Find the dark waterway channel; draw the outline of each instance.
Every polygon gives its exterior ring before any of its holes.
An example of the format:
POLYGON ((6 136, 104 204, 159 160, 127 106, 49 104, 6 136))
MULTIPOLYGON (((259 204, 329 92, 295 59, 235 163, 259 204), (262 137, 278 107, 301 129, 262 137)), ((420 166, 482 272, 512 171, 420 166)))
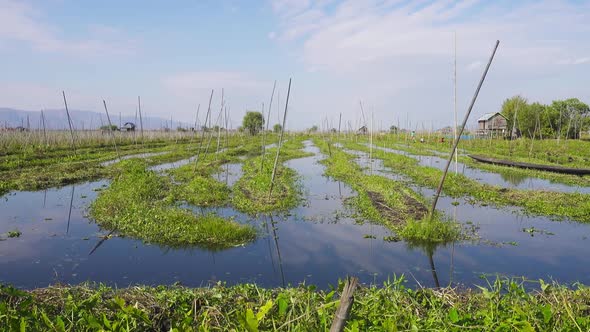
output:
MULTIPOLYGON (((458 173, 479 182, 503 187, 527 190, 541 190, 561 192, 590 194, 590 187, 574 186, 553 182, 544 179, 532 177, 522 177, 510 172, 508 168, 505 173, 497 173, 483 170, 469 166, 463 163, 457 162, 458 173)), ((373 145, 374 149, 402 155, 416 159, 421 166, 433 167, 444 171, 445 166, 448 159, 448 155, 434 156, 416 155, 404 150, 394 149, 373 145)), ((454 172, 455 163, 453 162, 449 169, 450 172, 454 172)))
MULTIPOLYGON (((411 247, 402 242, 387 242, 382 239, 392 234, 386 228, 368 223, 357 224, 343 202, 356 194, 347 185, 323 176, 325 169, 319 162, 322 158, 318 149, 307 142, 305 148, 315 156, 288 161, 287 165, 299 173, 307 201, 286 214, 253 218, 228 208, 220 208, 213 211, 244 223, 252 223, 259 228, 260 235, 256 242, 222 251, 213 252, 197 248, 173 249, 146 244, 136 240, 114 237, 104 242, 93 254, 88 255, 99 240, 99 235, 107 233, 86 217, 87 208, 98 193, 94 190, 108 185, 107 181, 90 182, 62 188, 33 192, 13 192, 0 199, 0 240, 0 283, 9 283, 26 288, 40 287, 57 282, 76 283, 88 280, 122 286, 133 284, 171 284, 177 282, 190 286, 199 286, 221 280, 230 283, 253 282, 270 287, 304 282, 324 288, 347 275, 358 275, 364 283, 382 282, 395 275, 405 274, 409 284, 419 283, 425 286, 445 285, 451 282, 469 285, 485 283, 480 278, 481 274, 550 278, 567 283, 578 281, 590 284, 590 256, 587 251, 590 226, 569 222, 552 222, 545 218, 530 218, 519 215, 518 210, 500 210, 490 207, 472 206, 463 202, 453 207, 451 198, 443 197, 439 204, 441 210, 463 222, 472 221, 479 227, 482 238, 502 245, 475 243, 459 243, 437 248, 411 247), (5 233, 16 228, 23 233, 19 238, 6 238, 5 233), (555 234, 524 232, 523 228, 531 227, 555 234)), ((241 174, 239 164, 230 164, 217 178, 231 185, 241 174)), ((385 175, 389 172, 375 163, 373 168, 385 175)), ((208 213, 212 210, 189 207, 197 213, 208 213)))

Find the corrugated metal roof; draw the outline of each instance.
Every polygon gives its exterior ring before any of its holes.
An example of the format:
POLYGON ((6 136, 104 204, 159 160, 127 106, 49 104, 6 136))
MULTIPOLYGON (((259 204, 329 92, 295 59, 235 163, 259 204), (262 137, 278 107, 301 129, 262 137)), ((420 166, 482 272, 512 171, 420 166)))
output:
POLYGON ((491 118, 497 114, 500 114, 497 112, 493 112, 491 113, 487 113, 482 116, 478 119, 478 123, 480 121, 487 121, 491 119, 491 118))

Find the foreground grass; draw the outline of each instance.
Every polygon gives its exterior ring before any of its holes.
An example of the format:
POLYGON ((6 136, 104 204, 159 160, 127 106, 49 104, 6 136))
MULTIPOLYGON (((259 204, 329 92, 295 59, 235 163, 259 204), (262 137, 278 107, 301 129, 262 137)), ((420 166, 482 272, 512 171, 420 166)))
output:
POLYGON ((442 221, 440 214, 436 213, 434 217, 430 219, 424 198, 414 192, 402 183, 377 175, 367 175, 355 161, 353 156, 333 147, 329 147, 327 143, 319 139, 315 139, 314 142, 324 154, 332 154, 321 162, 326 166, 326 175, 347 183, 359 194, 352 199, 351 203, 364 218, 383 224, 407 241, 414 242, 446 243, 455 241, 461 238, 461 232, 458 224, 450 221, 442 221))
POLYGON ((148 170, 146 162, 141 160, 131 160, 121 162, 122 173, 114 179, 110 187, 101 192, 90 208, 90 215, 102 227, 113 230, 122 235, 141 239, 148 242, 175 247, 198 245, 210 249, 222 249, 252 241, 256 236, 256 231, 252 226, 244 225, 210 214, 202 216, 196 216, 192 212, 174 206, 175 199, 173 185, 169 177, 159 175, 153 171, 148 170))
MULTIPOLYGON (((0 325, 10 331, 25 330, 84 331, 134 331, 139 330, 172 331, 327 331, 339 304, 339 294, 343 286, 342 282, 333 291, 317 291, 312 285, 289 288, 265 289, 252 284, 245 284, 229 287, 219 284, 209 288, 153 287, 138 286, 120 289, 114 289, 103 285, 85 284, 74 286, 55 286, 27 291, 18 290, 9 286, 0 286, 0 325)), ((590 329, 590 288, 579 285, 574 288, 540 282, 540 289, 526 293, 524 283, 512 280, 499 281, 476 290, 459 290, 451 288, 427 289, 407 289, 402 279, 396 279, 381 286, 360 287, 355 293, 354 302, 345 328, 349 331, 377 331, 420 330, 453 331, 466 330, 489 331, 586 331, 590 329)))
MULTIPOLYGON (((449 171, 443 189, 444 194, 454 197, 470 196, 473 203, 486 204, 493 204, 497 206, 517 206, 523 208, 524 212, 534 215, 544 215, 559 219, 567 218, 582 222, 590 222, 590 195, 577 193, 566 193, 535 190, 537 191, 506 188, 480 183, 461 174, 455 174, 449 171)), ((442 171, 431 167, 420 166, 416 159, 398 154, 386 152, 379 150, 373 150, 373 157, 382 160, 385 166, 408 176, 419 185, 436 189, 442 175, 442 171)), ((352 142, 342 142, 346 148, 368 152, 370 147, 352 142)))

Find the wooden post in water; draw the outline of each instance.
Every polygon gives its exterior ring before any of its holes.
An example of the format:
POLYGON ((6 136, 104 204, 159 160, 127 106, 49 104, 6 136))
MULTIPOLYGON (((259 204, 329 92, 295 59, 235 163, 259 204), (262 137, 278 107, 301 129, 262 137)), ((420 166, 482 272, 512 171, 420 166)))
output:
POLYGON ((340 332, 344 331, 345 326, 353 304, 354 300, 353 294, 358 284, 358 277, 348 277, 343 289, 342 293, 340 297, 340 304, 334 316, 334 319, 330 328, 330 332, 340 332))
POLYGON ((114 147, 118 157, 120 161, 121 159, 121 157, 116 143, 116 139, 114 135, 112 125, 105 100, 103 100, 103 103, 106 115, 107 115, 107 119, 109 123, 109 131, 113 140, 114 147))
MULTIPOLYGON (((492 62, 500 42, 501 41, 497 40, 485 69, 475 92, 463 121, 461 128, 458 134, 457 138, 454 142, 452 151, 454 151, 457 147, 465 127, 468 119, 476 100, 492 62)), ((453 153, 451 153, 447 162, 442 176, 436 192, 430 212, 431 219, 434 215, 436 207, 437 202, 443 187, 444 183, 448 170, 453 158, 453 153)))
POLYGON ((277 148, 277 152, 275 158, 273 169, 271 177, 271 181, 269 191, 268 199, 270 200, 271 197, 274 184, 274 181, 276 173, 276 168, 277 168, 280 151, 285 130, 286 119, 287 115, 288 105, 290 95, 291 81, 292 79, 290 78, 289 82, 285 108, 284 112, 282 125, 281 132, 278 143, 277 148))
POLYGON ((66 111, 68 119, 68 121, 71 137, 72 142, 72 146, 74 153, 75 154, 76 154, 75 139, 74 140, 73 126, 72 121, 70 116, 69 111, 67 104, 66 96, 65 95, 65 91, 62 91, 63 98, 66 111))

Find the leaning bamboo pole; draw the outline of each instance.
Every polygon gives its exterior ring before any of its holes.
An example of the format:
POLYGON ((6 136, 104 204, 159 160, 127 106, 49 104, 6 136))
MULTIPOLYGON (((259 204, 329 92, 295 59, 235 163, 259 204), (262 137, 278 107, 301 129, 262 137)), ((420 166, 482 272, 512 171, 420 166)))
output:
POLYGON ((114 135, 114 132, 112 126, 105 99, 103 102, 104 107, 108 122, 109 122, 109 131, 111 135, 113 142, 113 144, 119 160, 121 160, 121 157, 116 143, 116 139, 114 135))
MULTIPOLYGON (((452 152, 456 149, 460 140, 462 134, 464 130, 468 119, 487 74, 492 62, 500 42, 501 41, 497 40, 485 69, 475 92, 469 107, 464 118, 461 128, 458 134, 457 138, 454 142, 452 152)), ((448 170, 453 158, 453 154, 451 154, 447 162, 442 176, 436 192, 430 212, 431 219, 434 215, 434 214, 440 193, 441 193, 448 170)))
POLYGON ((207 121, 209 118, 211 110, 211 104, 214 91, 213 88, 210 97, 208 108, 204 122, 205 126, 202 129, 201 138, 199 143, 199 147, 197 151, 197 154, 194 167, 194 172, 196 172, 203 143, 204 139, 206 124, 207 126, 207 121))
POLYGON ((72 146, 74 154, 76 154, 75 138, 74 137, 73 126, 67 103, 66 97, 65 95, 65 91, 62 91, 63 98, 66 112, 68 120, 69 128, 71 136, 72 146))
POLYGON ((277 152, 275 158, 273 169, 271 177, 271 181, 269 190, 268 199, 270 200, 274 184, 274 180, 276 175, 276 171, 278 163, 283 138, 285 130, 286 121, 289 99, 290 95, 291 83, 292 79, 290 78, 289 82, 287 95, 282 125, 281 132, 278 143, 277 148, 277 152))
MULTIPOLYGON (((262 151, 260 168, 260 172, 264 171, 263 170, 264 161, 266 148, 266 144, 265 140, 266 136, 266 132, 269 130, 270 116, 271 112, 272 114, 272 104, 276 87, 276 80, 275 80, 272 91, 269 105, 267 118, 266 129, 263 133, 262 142, 262 151)), ((279 113, 278 111, 279 115, 280 117, 280 111, 279 113)))

